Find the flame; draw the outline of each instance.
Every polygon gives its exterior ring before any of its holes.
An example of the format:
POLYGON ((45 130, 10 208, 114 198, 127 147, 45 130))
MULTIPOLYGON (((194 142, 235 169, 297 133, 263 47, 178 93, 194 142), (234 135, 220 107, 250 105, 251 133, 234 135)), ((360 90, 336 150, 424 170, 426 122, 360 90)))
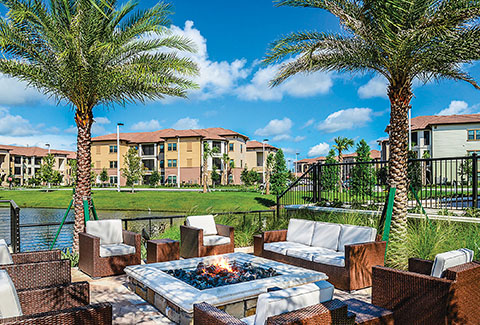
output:
POLYGON ((228 260, 222 257, 221 257, 215 261, 211 264, 215 266, 216 266, 217 269, 227 270, 229 272, 234 272, 231 266, 229 265, 228 260))

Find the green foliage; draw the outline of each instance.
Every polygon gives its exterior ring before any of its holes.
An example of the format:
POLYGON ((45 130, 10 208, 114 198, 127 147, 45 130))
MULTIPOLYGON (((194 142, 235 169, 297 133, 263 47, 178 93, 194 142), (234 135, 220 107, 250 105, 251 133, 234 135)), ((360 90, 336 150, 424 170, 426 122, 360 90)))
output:
MULTIPOLYGON (((372 165, 368 164, 357 164, 351 169, 350 178, 350 185, 352 194, 364 196, 365 195, 369 196, 373 194, 374 188, 376 184, 376 175, 375 170, 372 165)), ((367 162, 371 161, 370 152, 370 147, 363 138, 357 145, 356 151, 357 155, 356 160, 358 162, 367 162)))
POLYGON ((54 170, 53 168, 55 163, 55 159, 53 155, 49 154, 42 159, 42 164, 39 171, 38 177, 45 183, 54 183, 55 179, 54 170))
POLYGON ((97 175, 94 170, 93 171, 94 165, 92 161, 91 166, 90 177, 90 181, 92 185, 96 183, 97 177, 97 175))
POLYGON ((433 260, 436 254, 450 250, 447 244, 450 237, 454 235, 453 229, 449 223, 435 222, 430 223, 425 219, 421 219, 420 221, 416 220, 411 221, 408 225, 407 256, 410 256, 425 259, 433 260))
POLYGON ((335 153, 334 149, 331 149, 326 157, 325 165, 321 166, 322 172, 320 176, 320 180, 322 189, 330 191, 335 189, 338 184, 339 180, 339 168, 336 164, 337 162, 335 159, 335 153))
POLYGON ((71 179, 73 180, 72 182, 74 185, 76 181, 77 171, 77 160, 75 159, 70 159, 72 160, 68 160, 68 165, 70 166, 71 170, 71 179))
POLYGON ((220 177, 220 175, 214 167, 213 169, 210 176, 211 176, 212 183, 215 184, 219 184, 220 182, 221 175, 220 177))
POLYGON ((464 159, 459 165, 458 170, 462 184, 466 184, 471 181, 473 168, 471 159, 464 159))
POLYGON ((248 169, 247 165, 244 166, 246 167, 242 170, 240 178, 242 182, 245 186, 251 186, 259 182, 261 182, 261 176, 254 170, 253 169, 249 170, 248 169))
POLYGON ((355 140, 344 137, 339 137, 341 136, 334 138, 335 145, 332 146, 337 150, 338 154, 338 162, 342 163, 343 159, 343 152, 348 150, 348 149, 354 145, 354 141, 355 140))
POLYGON ((107 182, 109 179, 109 177, 108 172, 106 168, 103 168, 99 176, 100 181, 103 183, 107 182))
POLYGON ((160 173, 156 170, 155 171, 154 170, 150 176, 149 181, 149 185, 155 187, 157 186, 160 181, 161 177, 160 173))
POLYGON ((63 259, 67 259, 70 260, 71 266, 72 267, 77 267, 79 263, 79 253, 74 251, 70 248, 67 248, 63 250, 62 249, 61 254, 63 259))
POLYGON ((134 184, 139 181, 140 181, 144 173, 144 170, 141 162, 141 158, 139 157, 137 149, 134 147, 130 147, 126 154, 124 156, 124 166, 125 167, 121 168, 122 174, 126 179, 127 186, 132 186, 132 193, 134 190, 134 184))
POLYGON ((251 185, 249 177, 249 173, 246 163, 245 166, 241 173, 240 179, 245 186, 249 186, 251 185))
POLYGON ((270 180, 271 185, 271 189, 273 194, 278 196, 286 190, 287 186, 288 175, 288 171, 285 160, 283 152, 280 148, 275 155, 275 162, 272 171, 271 182, 270 180))
MULTIPOLYGON (((407 172, 409 184, 418 192, 422 187, 422 169, 421 162, 417 161, 412 162, 408 163, 407 172)), ((417 152, 411 150, 408 154, 408 158, 411 159, 417 159, 417 152)))

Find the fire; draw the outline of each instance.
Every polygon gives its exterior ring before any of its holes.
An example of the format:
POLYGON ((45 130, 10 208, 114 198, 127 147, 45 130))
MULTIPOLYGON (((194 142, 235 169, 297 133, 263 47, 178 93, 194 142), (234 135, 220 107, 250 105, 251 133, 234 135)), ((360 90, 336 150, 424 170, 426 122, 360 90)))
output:
POLYGON ((229 266, 228 260, 222 257, 221 257, 211 264, 220 270, 225 270, 229 272, 234 272, 234 271, 230 265, 229 266))

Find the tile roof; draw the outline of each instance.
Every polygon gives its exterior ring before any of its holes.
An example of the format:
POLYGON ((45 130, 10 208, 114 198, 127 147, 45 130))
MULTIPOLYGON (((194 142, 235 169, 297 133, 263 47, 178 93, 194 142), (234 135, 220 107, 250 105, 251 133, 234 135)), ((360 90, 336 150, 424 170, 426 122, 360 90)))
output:
MULTIPOLYGON (((421 116, 415 117, 411 119, 412 126, 412 130, 420 130, 425 129, 432 125, 457 124, 480 123, 480 114, 463 114, 461 115, 443 115, 421 116)), ((388 132, 389 125, 385 131, 388 132)))
MULTIPOLYGON (((21 156, 36 157, 44 157, 48 155, 48 149, 37 147, 24 147, 20 146, 0 145, 0 150, 8 150, 10 154, 15 155, 21 156)), ((70 159, 76 159, 76 152, 63 150, 59 150, 51 149, 50 153, 54 155, 64 155, 70 159)))
MULTIPOLYGON (((251 140, 253 141, 249 141, 246 143, 247 149, 263 148, 263 143, 260 142, 255 140, 251 140)), ((271 145, 267 143, 265 143, 265 148, 274 149, 274 150, 278 150, 278 148, 271 145)))

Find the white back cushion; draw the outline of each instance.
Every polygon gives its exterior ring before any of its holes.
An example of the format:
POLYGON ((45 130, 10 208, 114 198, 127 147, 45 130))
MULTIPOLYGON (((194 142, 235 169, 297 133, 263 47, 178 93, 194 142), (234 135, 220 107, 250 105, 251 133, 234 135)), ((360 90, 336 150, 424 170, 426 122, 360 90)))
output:
POLYGON ((112 219, 110 220, 93 220, 87 221, 86 226, 86 232, 89 234, 100 238, 100 245, 115 244, 123 243, 122 228, 122 224, 120 219, 112 219))
POLYGON ((262 294, 258 297, 255 320, 255 325, 263 325, 269 317, 296 310, 313 305, 332 300, 334 288, 333 285, 326 281, 320 281, 318 282, 312 283, 277 291, 262 294))
POLYGON ((5 241, 3 240, 4 239, 0 240, 0 265, 4 265, 13 264, 13 261, 7 245, 5 241))
POLYGON ((0 270, 0 318, 7 318, 11 317, 22 316, 22 312, 17 293, 12 281, 8 274, 6 270, 0 270))
POLYGON ((311 244, 314 230, 315 222, 307 220, 299 219, 295 219, 291 218, 289 222, 286 240, 290 242, 294 242, 310 246, 311 244))
POLYGON ((374 228, 361 226, 345 225, 342 224, 339 238, 338 251, 345 251, 344 245, 348 245, 357 244, 371 242, 375 241, 377 230, 374 228))
POLYGON ((339 224, 319 222, 315 222, 315 224, 313 236, 311 246, 327 248, 333 250, 337 250, 339 238, 341 227, 339 224))
POLYGON ((217 231, 215 221, 213 215, 205 215, 203 216, 193 216, 187 217, 186 224, 188 226, 190 226, 196 228, 203 229, 203 234, 204 236, 213 235, 217 235, 217 231))
POLYGON ((445 270, 452 267, 467 263, 473 261, 474 251, 464 248, 461 249, 455 250, 439 254, 436 255, 432 269, 431 275, 438 278, 442 277, 445 270))

